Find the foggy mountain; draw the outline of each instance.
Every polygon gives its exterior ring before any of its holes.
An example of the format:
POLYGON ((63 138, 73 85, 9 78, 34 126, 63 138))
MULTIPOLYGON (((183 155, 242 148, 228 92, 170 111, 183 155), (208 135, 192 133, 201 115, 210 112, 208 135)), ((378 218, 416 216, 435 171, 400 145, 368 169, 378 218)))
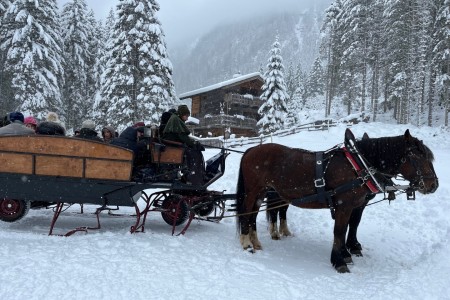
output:
POLYGON ((190 44, 179 45, 169 49, 171 60, 173 64, 173 77, 178 95, 179 94, 229 79, 236 73, 246 74, 266 69, 267 60, 269 56, 269 52, 277 35, 282 48, 282 56, 286 70, 291 63, 295 66, 301 64, 303 71, 308 71, 318 53, 320 28, 326 6, 321 7, 317 6, 301 13, 278 13, 274 15, 258 16, 253 17, 249 14, 246 20, 231 24, 225 24, 217 27, 190 44))

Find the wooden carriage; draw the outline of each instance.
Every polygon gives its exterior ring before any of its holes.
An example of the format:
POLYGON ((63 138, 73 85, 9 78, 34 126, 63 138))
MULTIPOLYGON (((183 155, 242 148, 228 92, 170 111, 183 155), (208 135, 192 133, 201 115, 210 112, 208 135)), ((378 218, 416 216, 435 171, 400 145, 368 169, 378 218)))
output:
MULTIPOLYGON (((144 178, 138 181, 134 176, 135 170, 133 152, 124 148, 95 141, 70 137, 38 135, 31 136, 0 136, 0 217, 2 221, 13 222, 22 218, 30 207, 49 204, 57 204, 50 232, 51 233, 55 222, 62 210, 63 204, 93 204, 99 206, 98 213, 112 206, 130 206, 136 208, 136 222, 132 227, 131 231, 143 230, 146 215, 155 205, 161 207, 165 199, 170 197, 169 202, 173 206, 173 194, 182 195, 194 195, 197 199, 207 195, 206 187, 222 175, 226 154, 222 158, 222 170, 211 180, 203 186, 192 186, 184 184, 176 178, 169 181, 157 180, 161 177, 144 178), (149 189, 161 189, 165 192, 158 192, 148 195, 142 192, 149 189), (144 194, 145 208, 139 208, 136 204, 144 194)), ((183 167, 184 149, 181 144, 162 144, 148 140, 147 147, 148 160, 156 171, 161 166, 172 165, 174 170, 183 167)), ((176 216, 171 218, 166 216, 166 220, 176 220, 176 216)), ((178 207, 181 197, 176 197, 178 207)), ((185 211, 183 218, 185 220, 188 215, 185 211)))

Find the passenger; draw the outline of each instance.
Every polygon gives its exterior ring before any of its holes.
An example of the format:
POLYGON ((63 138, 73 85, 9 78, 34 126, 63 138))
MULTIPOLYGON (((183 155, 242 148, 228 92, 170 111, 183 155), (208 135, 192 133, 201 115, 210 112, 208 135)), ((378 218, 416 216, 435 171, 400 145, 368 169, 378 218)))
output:
POLYGON ((35 131, 36 131, 37 126, 37 122, 35 118, 31 116, 29 116, 25 118, 24 121, 25 126, 35 131))
POLYGON ((115 137, 115 131, 113 127, 111 126, 105 126, 102 130, 102 137, 104 142, 106 143, 110 143, 115 137))
POLYGON ((203 185, 204 181, 204 175, 205 169, 203 156, 201 152, 205 150, 203 146, 199 142, 195 141, 189 137, 190 133, 189 129, 186 127, 185 123, 190 115, 190 111, 186 105, 179 105, 177 112, 172 114, 163 131, 163 139, 166 140, 178 142, 185 144, 188 147, 185 149, 186 157, 186 163, 190 172, 184 179, 186 183, 196 185, 203 185))
POLYGON ((138 128, 131 127, 127 127, 120 135, 118 138, 114 138, 110 143, 112 145, 120 146, 121 147, 132 150, 134 154, 135 162, 134 160, 134 165, 136 166, 140 165, 140 161, 136 159, 136 158, 140 157, 141 153, 145 151, 145 144, 143 143, 138 142, 138 137, 140 134, 138 128))
POLYGON ((44 121, 39 123, 36 129, 36 134, 43 135, 50 135, 65 136, 66 132, 64 127, 59 123, 54 122, 50 121, 44 121))
POLYGON ((144 122, 139 122, 135 123, 132 127, 136 128, 141 127, 145 127, 146 126, 144 122))
POLYGON ((58 114, 54 112, 48 112, 48 113, 46 117, 46 121, 55 123, 59 125, 64 129, 64 134, 66 130, 64 122, 62 122, 59 118, 58 114))
POLYGON ((24 124, 24 117, 22 113, 20 112, 10 112, 12 113, 8 113, 4 120, 5 126, 0 128, 0 136, 19 135, 31 135, 35 134, 35 131, 31 129, 26 127, 24 124))
POLYGON ((95 123, 91 120, 88 119, 88 120, 83 121, 80 131, 80 134, 76 137, 80 138, 103 142, 101 141, 103 141, 98 135, 97 131, 95 131, 95 123))
POLYGON ((172 114, 176 113, 176 109, 170 109, 169 111, 165 112, 162 114, 159 128, 158 133, 159 131, 159 137, 161 137, 163 136, 164 128, 166 127, 167 123, 172 115, 172 114))

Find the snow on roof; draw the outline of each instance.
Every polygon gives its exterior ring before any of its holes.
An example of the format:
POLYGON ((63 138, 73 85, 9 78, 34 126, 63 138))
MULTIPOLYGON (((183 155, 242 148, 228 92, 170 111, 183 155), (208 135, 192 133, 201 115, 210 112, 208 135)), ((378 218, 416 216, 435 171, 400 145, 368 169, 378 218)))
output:
POLYGON ((249 79, 255 77, 259 77, 262 81, 263 79, 259 72, 255 72, 253 73, 252 73, 241 76, 222 82, 212 85, 198 89, 188 92, 184 93, 180 95, 179 96, 180 99, 189 98, 189 97, 203 93, 209 92, 209 91, 221 88, 225 86, 229 86, 249 79))

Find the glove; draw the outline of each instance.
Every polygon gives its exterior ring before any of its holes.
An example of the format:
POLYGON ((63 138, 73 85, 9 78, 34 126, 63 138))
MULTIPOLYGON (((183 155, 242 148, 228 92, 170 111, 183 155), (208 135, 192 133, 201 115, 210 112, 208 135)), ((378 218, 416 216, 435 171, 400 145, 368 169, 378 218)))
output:
POLYGON ((199 151, 205 151, 205 148, 200 142, 196 141, 195 144, 195 149, 199 151))

